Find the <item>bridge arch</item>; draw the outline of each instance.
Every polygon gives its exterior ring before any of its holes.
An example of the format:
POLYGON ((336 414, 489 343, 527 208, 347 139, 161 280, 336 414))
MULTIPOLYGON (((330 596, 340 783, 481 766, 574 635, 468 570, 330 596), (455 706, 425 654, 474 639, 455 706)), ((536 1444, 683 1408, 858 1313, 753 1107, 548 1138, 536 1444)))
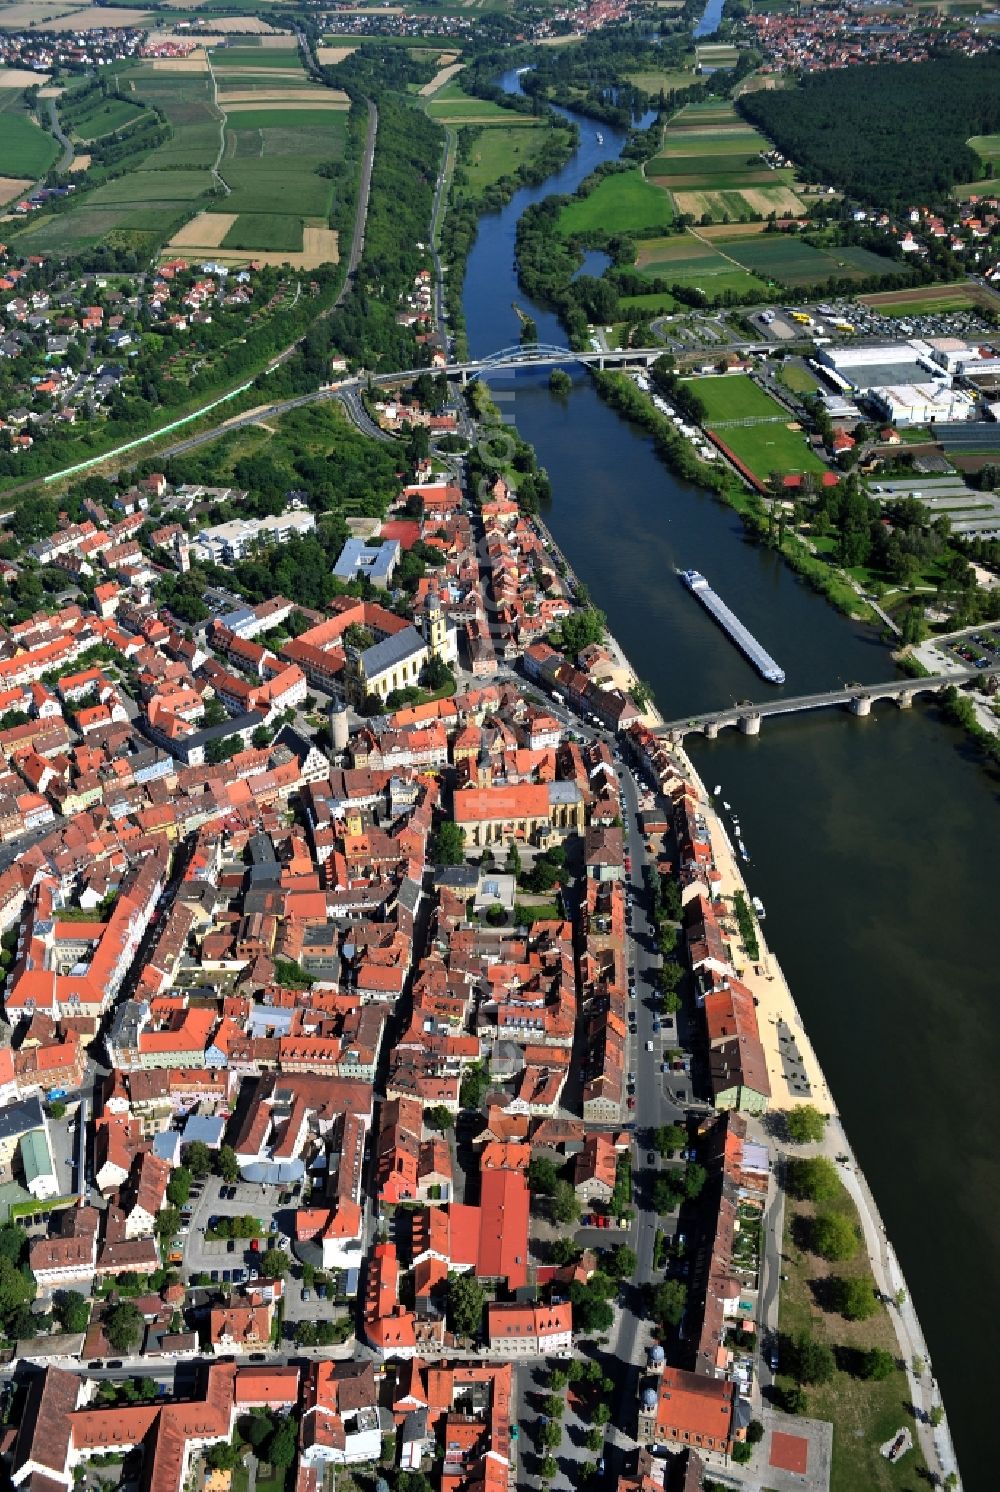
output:
POLYGON ((493 370, 522 366, 530 366, 535 363, 578 362, 585 366, 584 355, 567 347, 544 343, 530 343, 515 345, 497 350, 480 359, 478 371, 468 375, 474 379, 493 370))

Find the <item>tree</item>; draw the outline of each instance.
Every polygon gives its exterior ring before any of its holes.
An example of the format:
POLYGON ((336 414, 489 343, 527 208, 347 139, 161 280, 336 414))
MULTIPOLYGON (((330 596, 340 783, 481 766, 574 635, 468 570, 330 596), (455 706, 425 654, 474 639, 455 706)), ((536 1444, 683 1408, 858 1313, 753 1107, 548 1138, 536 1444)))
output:
POLYGON ((181 1224, 181 1214, 178 1208, 173 1206, 169 1206, 162 1209, 157 1215, 154 1221, 154 1230, 159 1238, 173 1237, 177 1232, 181 1224))
POLYGON ((857 1252, 859 1239, 856 1228, 850 1219, 839 1213, 821 1212, 813 1219, 811 1229, 812 1249, 821 1257, 831 1262, 842 1262, 853 1258, 857 1252))
POLYGON ((242 1439, 248 1443, 256 1453, 260 1453, 274 1428, 269 1416, 264 1412, 254 1412, 242 1419, 239 1424, 239 1431, 242 1439))
POLYGON ((430 840, 430 860, 437 865, 459 865, 464 863, 465 853, 464 834, 458 825, 450 820, 445 820, 430 840))
POLYGON ((143 1328, 143 1318, 131 1300, 119 1300, 105 1312, 102 1323, 104 1333, 109 1345, 116 1354, 130 1354, 140 1341, 143 1328))
POLYGON ((571 1237, 562 1236, 553 1240, 549 1247, 549 1258, 551 1263, 562 1266, 577 1262, 581 1255, 581 1250, 579 1246, 571 1237))
POLYGON ((928 1415, 929 1422, 934 1429, 939 1426, 943 1422, 944 1416, 943 1406, 935 1404, 931 1409, 928 1415))
POLYGON ((561 1395, 557 1393, 549 1394, 544 1403, 544 1413, 551 1419, 562 1419, 565 1411, 565 1398, 561 1395))
POLYGON ((628 1280, 635 1274, 637 1266, 637 1255, 632 1248, 624 1244, 617 1244, 609 1251, 606 1262, 608 1273, 615 1278, 621 1280, 628 1280))
POLYGON ((205 1454, 205 1462, 210 1470, 231 1471, 239 1462, 239 1451, 230 1442, 221 1442, 209 1447, 205 1454))
POLYGON ((756 1419, 752 1419, 747 1428, 747 1442, 752 1445, 758 1444, 763 1440, 765 1431, 762 1422, 756 1419))
POLYGON ((297 1425, 295 1419, 288 1417, 281 1420, 268 1445, 267 1458, 276 1469, 287 1469, 294 1461, 297 1450, 297 1425))
POLYGON ((201 1141, 193 1141, 185 1147, 183 1157, 184 1165, 192 1179, 202 1180, 212 1171, 212 1154, 207 1145, 201 1141))
POLYGON ((310 1263, 306 1263, 302 1266, 301 1279, 303 1288, 312 1290, 315 1282, 315 1266, 310 1263))
POLYGON ((793 1415, 804 1413, 807 1406, 807 1401, 805 1393, 801 1386, 797 1384, 790 1384, 781 1391, 781 1404, 785 1412, 793 1415))
POLYGON ((463 1109, 479 1109, 489 1087, 489 1075, 481 1061, 470 1065, 463 1074, 460 1089, 460 1104, 463 1109))
POLYGON ((179 1166, 172 1172, 167 1188, 167 1196, 171 1203, 180 1209, 189 1201, 192 1179, 190 1171, 184 1166, 179 1166))
POLYGON ((579 1220, 581 1213, 580 1203, 572 1186, 568 1181, 560 1179, 555 1184, 551 1197, 551 1211, 553 1219, 557 1222, 566 1225, 576 1224, 579 1220))
POLYGON ((665 1156, 685 1146, 687 1142, 687 1132, 685 1126, 678 1124, 673 1124, 658 1127, 654 1133, 654 1145, 660 1155, 665 1156))
POLYGON ((563 1431, 561 1422, 551 1420, 543 1426, 541 1438, 543 1446, 549 1449, 555 1449, 561 1444, 563 1431))
POLYGON ((792 1364, 796 1376, 803 1384, 820 1384, 830 1381, 835 1370, 835 1359, 832 1351, 827 1345, 817 1342, 805 1332, 800 1332, 792 1341, 792 1364))
POLYGON ((265 749, 270 745, 273 738, 273 733, 268 727, 261 725, 255 728, 251 734, 251 745, 255 748, 261 750, 265 749))
POLYGON ((683 1181, 684 1193, 688 1200, 695 1200, 701 1193, 707 1179, 707 1171, 699 1164, 692 1162, 686 1166, 683 1181))
POLYGON ((234 1184, 239 1180, 240 1174, 239 1166, 234 1149, 228 1145, 222 1145, 216 1159, 216 1165, 218 1173, 223 1180, 229 1184, 234 1184))
POLYGON ((485 1303, 485 1293, 473 1274, 449 1275, 447 1290, 447 1313, 449 1325, 452 1331, 461 1336, 476 1337, 480 1331, 485 1303))
POLYGON ((683 1194, 682 1189, 678 1185, 674 1178, 666 1176, 658 1176, 653 1184, 652 1193, 653 1206, 657 1212, 664 1214, 673 1212, 677 1206, 683 1194))
POLYGON ((834 1277, 830 1282, 832 1297, 835 1307, 846 1319, 856 1321, 868 1319, 878 1311, 878 1305, 871 1280, 863 1278, 834 1277))
POLYGON ((86 1332, 90 1317, 90 1307, 88 1302, 80 1292, 69 1290, 61 1290, 56 1292, 53 1303, 56 1316, 64 1331, 75 1334, 86 1332))
POLYGON ((871 1381, 880 1381, 886 1379, 895 1371, 897 1364, 892 1354, 882 1349, 873 1348, 862 1353, 860 1365, 860 1375, 863 1379, 871 1381))
POLYGON ((595 1427, 588 1431, 585 1438, 585 1445, 588 1450, 594 1452, 600 1452, 604 1444, 604 1434, 601 1428, 595 1427))
POLYGON ((395 1483, 396 1492, 434 1492, 433 1484, 423 1472, 406 1470, 398 1473, 395 1483))
POLYGON ((680 1323, 686 1307, 687 1295, 687 1286, 680 1280, 668 1280, 658 1285, 653 1292, 652 1307, 654 1318, 664 1326, 676 1326, 680 1323))
POLYGON ((296 1323, 295 1332, 295 1338, 297 1346, 306 1347, 317 1345, 318 1335, 317 1323, 310 1320, 300 1320, 296 1323))
POLYGON ((550 1481, 554 1479, 558 1473, 558 1465, 555 1459, 551 1454, 547 1454, 543 1459, 539 1468, 541 1477, 544 1481, 550 1481))
POLYGON ((437 1105, 424 1112, 424 1120, 428 1127, 443 1133, 451 1130, 454 1126, 454 1118, 449 1109, 443 1105, 437 1105))
POLYGON ((786 1116, 786 1128, 790 1139, 795 1143, 801 1144, 821 1142, 824 1136, 827 1117, 812 1105, 806 1104, 790 1110, 786 1116))
POLYGON ((287 1274, 290 1267, 290 1260, 288 1254, 280 1248, 268 1248, 261 1257, 260 1264, 262 1278, 269 1279, 282 1278, 287 1274))
POLYGON ((806 1159, 793 1158, 786 1162, 786 1188, 791 1196, 816 1202, 831 1201, 839 1195, 842 1185, 834 1164, 823 1156, 806 1159))
POLYGON ((63 1102, 59 1100, 48 1103, 48 1109, 50 1117, 56 1120, 64 1118, 67 1112, 67 1105, 63 1102))
POLYGON ((529 1189, 534 1193, 551 1197, 554 1192, 556 1184, 559 1178, 558 1169, 553 1161, 547 1157, 535 1154, 531 1159, 528 1170, 528 1179, 529 1189))
POLYGON ((28 1236, 24 1229, 15 1224, 6 1224, 0 1231, 0 1260, 5 1260, 12 1264, 19 1264, 27 1248, 28 1236))

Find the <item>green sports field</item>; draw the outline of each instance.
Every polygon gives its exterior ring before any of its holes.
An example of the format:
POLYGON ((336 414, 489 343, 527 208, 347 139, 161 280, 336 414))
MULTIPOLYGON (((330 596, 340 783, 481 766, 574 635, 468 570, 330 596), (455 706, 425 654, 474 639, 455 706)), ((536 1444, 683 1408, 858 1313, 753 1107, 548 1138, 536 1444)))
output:
POLYGON ((707 424, 717 420, 733 420, 747 418, 771 418, 784 416, 786 412, 781 405, 747 376, 734 374, 687 380, 705 407, 707 424))
POLYGON ((759 480, 766 481, 772 472, 784 474, 810 472, 820 474, 829 469, 810 447, 801 431, 792 430, 782 423, 762 423, 748 426, 727 426, 717 431, 718 438, 740 459, 759 480))

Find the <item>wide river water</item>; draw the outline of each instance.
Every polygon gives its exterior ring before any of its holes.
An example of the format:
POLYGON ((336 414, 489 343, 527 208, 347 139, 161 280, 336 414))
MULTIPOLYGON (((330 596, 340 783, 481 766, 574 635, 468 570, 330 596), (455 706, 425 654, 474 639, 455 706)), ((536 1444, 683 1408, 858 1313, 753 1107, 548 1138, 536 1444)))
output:
MULTIPOLYGON (((764 724, 757 740, 727 730, 713 744, 693 736, 685 743, 709 788, 719 783, 741 819, 750 889, 766 903, 768 942, 781 961, 911 1287, 949 1415, 966 1488, 996 1487, 996 1454, 991 1430, 997 1372, 991 1355, 973 1362, 989 1279, 1000 1280, 1000 1153, 989 1116, 1000 1070, 1000 1011, 986 943, 998 890, 993 836, 999 829, 998 779, 980 765, 962 734, 944 724, 931 705, 902 711, 885 703, 863 721, 834 710, 764 724)), ((786 670, 788 694, 897 676, 889 652, 874 633, 844 618, 798 581, 774 554, 747 540, 736 514, 703 491, 674 477, 656 458, 649 438, 601 403, 586 373, 577 372, 568 398, 551 395, 544 376, 525 372, 490 381, 504 414, 533 445, 552 479, 553 499, 545 520, 667 717, 773 693, 677 581, 675 567, 698 567, 786 670)), ((623 137, 581 117, 581 146, 572 161, 540 188, 520 190, 505 210, 483 218, 468 264, 463 298, 471 351, 479 356, 519 340, 514 301, 534 316, 541 341, 565 343, 558 321, 519 290, 513 262, 515 223, 527 206, 554 191, 571 192, 600 161, 617 156, 623 137)), ((520 85, 511 73, 502 82, 512 92, 520 85)))

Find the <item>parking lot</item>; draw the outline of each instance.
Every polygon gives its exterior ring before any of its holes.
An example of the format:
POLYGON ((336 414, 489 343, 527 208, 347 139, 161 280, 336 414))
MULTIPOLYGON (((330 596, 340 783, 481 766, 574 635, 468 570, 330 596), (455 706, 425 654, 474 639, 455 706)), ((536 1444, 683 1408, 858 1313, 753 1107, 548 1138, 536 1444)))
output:
MULTIPOLYGON (((190 1217, 186 1217, 179 1238, 183 1246, 182 1272, 189 1278, 199 1274, 207 1274, 219 1282, 231 1282, 235 1271, 252 1268, 252 1253, 263 1251, 268 1245, 265 1238, 273 1219, 278 1231, 268 1241, 290 1252, 289 1233, 283 1225, 291 1226, 293 1213, 292 1195, 285 1188, 242 1182, 230 1186, 213 1175, 194 1185, 189 1201, 190 1217), (213 1217, 235 1217, 251 1215, 260 1221, 263 1236, 256 1251, 250 1239, 215 1239, 206 1237, 213 1217), (282 1196, 290 1198, 285 1204, 281 1202, 282 1196), (228 1270, 230 1281, 224 1278, 228 1270)), ((243 1276, 237 1272, 236 1283, 242 1282, 243 1276)))
POLYGON ((769 307, 747 313, 748 319, 763 338, 779 343, 802 337, 828 336, 842 342, 846 337, 893 339, 940 337, 957 337, 973 339, 995 335, 995 331, 984 318, 972 310, 908 315, 889 315, 853 300, 837 300, 800 304, 790 297, 786 305, 769 307), (812 326, 794 321, 791 310, 800 311, 812 319, 812 326))

